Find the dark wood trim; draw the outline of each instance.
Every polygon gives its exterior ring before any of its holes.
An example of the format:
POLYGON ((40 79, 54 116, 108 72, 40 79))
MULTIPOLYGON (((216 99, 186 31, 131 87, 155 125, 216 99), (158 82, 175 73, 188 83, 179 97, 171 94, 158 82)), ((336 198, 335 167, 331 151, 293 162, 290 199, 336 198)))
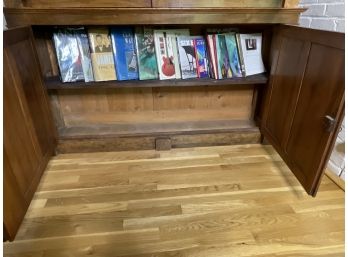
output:
POLYGON ((210 79, 198 79, 176 80, 152 80, 140 81, 136 80, 126 81, 116 81, 94 82, 84 82, 62 83, 60 79, 56 77, 51 79, 47 79, 45 82, 47 89, 51 90, 66 89, 77 89, 118 88, 130 88, 163 87, 184 87, 207 86, 224 86, 229 85, 233 86, 244 85, 265 85, 268 81, 268 74, 260 74, 242 78, 237 78, 220 80, 210 79))
POLYGON ((60 139, 82 139, 105 138, 115 137, 146 136, 153 136, 160 137, 172 135, 180 135, 185 134, 190 135, 202 133, 218 133, 239 131, 250 132, 258 131, 259 130, 256 126, 253 121, 249 120, 213 120, 211 121, 200 121, 161 123, 154 123, 120 124, 91 126, 77 127, 65 127, 59 130, 60 139))
POLYGON ((7 23, 9 27, 28 25, 120 25, 125 24, 129 25, 134 24, 232 24, 257 24, 261 23, 272 24, 280 24, 280 23, 297 25, 300 14, 306 10, 303 8, 69 8, 52 8, 48 9, 38 8, 4 8, 4 12, 7 23))
MULTIPOLYGON (((58 145, 57 152, 61 154, 68 153, 99 152, 118 151, 145 150, 156 149, 156 140, 162 136, 149 135, 147 136, 114 137, 105 138, 99 137, 87 139, 60 139, 58 145)), ((260 132, 257 128, 256 130, 223 132, 217 133, 201 133, 191 134, 171 135, 167 135, 166 138, 171 141, 171 147, 174 148, 197 147, 230 145, 237 144, 253 144, 260 143, 261 137, 260 132)))

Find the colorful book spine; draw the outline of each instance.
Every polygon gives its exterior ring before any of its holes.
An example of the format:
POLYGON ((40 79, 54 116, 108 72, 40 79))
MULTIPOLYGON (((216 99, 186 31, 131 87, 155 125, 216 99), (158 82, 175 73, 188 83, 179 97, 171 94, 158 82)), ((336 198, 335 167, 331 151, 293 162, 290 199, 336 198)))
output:
POLYGON ((135 41, 137 52, 137 56, 139 72, 139 80, 149 80, 158 79, 158 69, 156 56, 153 29, 144 27, 146 28, 137 27, 135 33, 135 41))
POLYGON ((218 79, 217 68, 216 66, 215 51, 213 40, 213 35, 209 35, 208 33, 207 37, 207 41, 209 52, 208 50, 209 55, 210 63, 209 61, 211 76, 213 78, 218 79))
POLYGON ((77 40, 75 35, 69 31, 64 29, 61 29, 53 34, 53 39, 57 55, 58 64, 60 72, 62 82, 69 82, 84 81, 84 76, 83 69, 81 61, 81 55, 79 49, 77 40))
POLYGON ((134 42, 134 33, 132 27, 112 27, 111 30, 111 34, 112 44, 114 55, 116 70, 118 80, 135 80, 139 79, 137 59, 134 42))
POLYGON ((75 34, 77 39, 79 50, 81 55, 81 59, 85 82, 89 82, 94 81, 93 71, 89 43, 88 36, 84 28, 80 28, 75 30, 75 34))
POLYGON ((203 38, 198 38, 194 39, 195 48, 196 58, 197 74, 199 78, 208 78, 209 76, 208 69, 208 65, 206 48, 206 44, 204 38, 202 37, 203 38))
POLYGON ((217 55, 218 70, 219 74, 219 79, 232 78, 233 74, 232 75, 232 70, 230 66, 228 53, 226 44, 225 35, 223 34, 219 34, 217 35, 216 35, 217 55))
POLYGON ((106 27, 93 27, 88 29, 88 33, 91 51, 91 55, 93 70, 94 77, 95 81, 101 81, 116 80, 117 78, 115 71, 115 66, 113 56, 111 41, 108 28, 106 27))
POLYGON ((179 36, 181 37, 177 37, 177 40, 179 52, 179 56, 181 71, 182 79, 196 78, 198 77, 197 72, 196 59, 195 46, 194 41, 196 37, 179 36))
POLYGON ((236 38, 238 53, 240 62, 240 66, 243 78, 244 77, 246 76, 246 72, 244 59, 242 51, 241 42, 241 38, 239 32, 237 35, 236 33, 236 38))
POLYGON ((160 80, 175 79, 175 72, 174 57, 169 55, 168 52, 167 43, 166 32, 162 30, 155 30, 154 33, 155 41, 155 45, 157 61, 158 68, 159 72, 159 76, 160 80))
POLYGON ((214 56, 215 62, 216 74, 216 76, 217 74, 216 79, 220 79, 222 78, 218 68, 218 63, 217 48, 218 44, 217 43, 217 36, 215 33, 213 36, 213 40, 214 56))
POLYGON ((242 71, 241 68, 240 61, 237 44, 236 37, 235 33, 227 33, 229 34, 225 34, 226 45, 227 47, 229 59, 229 62, 232 69, 233 76, 236 77, 243 77, 242 71))

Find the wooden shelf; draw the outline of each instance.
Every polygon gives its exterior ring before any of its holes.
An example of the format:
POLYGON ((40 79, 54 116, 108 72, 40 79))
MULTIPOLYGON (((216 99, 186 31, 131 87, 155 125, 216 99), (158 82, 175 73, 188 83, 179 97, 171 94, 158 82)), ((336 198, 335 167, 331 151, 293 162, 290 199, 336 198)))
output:
POLYGON ((254 132, 259 130, 253 121, 249 120, 213 120, 209 121, 192 121, 178 122, 156 123, 136 123, 100 125, 79 126, 60 128, 59 133, 61 139, 95 138, 116 137, 143 136, 156 136, 173 135, 188 134, 211 133, 236 132, 236 131, 243 132, 254 132))
POLYGON ((253 85, 253 84, 257 85, 266 84, 268 80, 268 75, 265 73, 251 76, 244 78, 237 78, 220 80, 210 79, 198 79, 176 80, 151 80, 141 81, 137 80, 123 81, 90 82, 82 82, 62 83, 58 77, 46 80, 45 82, 47 89, 51 90, 62 89, 77 89, 116 88, 133 88, 156 87, 185 87, 206 86, 210 86, 243 85, 248 84, 253 85))
POLYGON ((4 8, 4 12, 8 27, 31 25, 122 25, 167 24, 288 24, 297 25, 301 13, 307 9, 302 8, 4 8))

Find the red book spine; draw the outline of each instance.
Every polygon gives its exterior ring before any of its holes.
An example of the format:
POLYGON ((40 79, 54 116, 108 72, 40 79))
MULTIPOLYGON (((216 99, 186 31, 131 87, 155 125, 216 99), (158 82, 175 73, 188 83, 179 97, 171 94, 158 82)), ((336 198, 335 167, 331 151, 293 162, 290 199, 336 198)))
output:
POLYGON ((208 39, 209 45, 209 51, 212 65, 213 77, 216 79, 218 79, 217 75, 217 71, 216 62, 217 61, 215 57, 214 44, 214 39, 212 34, 209 40, 208 39))

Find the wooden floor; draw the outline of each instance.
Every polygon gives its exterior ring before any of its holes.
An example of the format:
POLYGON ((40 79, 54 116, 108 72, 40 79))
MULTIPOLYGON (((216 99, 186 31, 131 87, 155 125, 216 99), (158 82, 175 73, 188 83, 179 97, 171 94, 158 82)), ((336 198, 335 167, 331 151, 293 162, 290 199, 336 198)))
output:
POLYGON ((128 256, 145 257, 234 257, 242 256, 267 257, 288 257, 317 256, 325 257, 344 256, 344 192, 325 176, 316 198, 309 197, 270 146, 246 145, 244 146, 216 147, 174 150, 167 152, 144 151, 132 152, 59 155, 51 161, 15 241, 11 243, 4 243, 4 256, 19 257, 79 257, 83 256, 104 257, 128 256))

